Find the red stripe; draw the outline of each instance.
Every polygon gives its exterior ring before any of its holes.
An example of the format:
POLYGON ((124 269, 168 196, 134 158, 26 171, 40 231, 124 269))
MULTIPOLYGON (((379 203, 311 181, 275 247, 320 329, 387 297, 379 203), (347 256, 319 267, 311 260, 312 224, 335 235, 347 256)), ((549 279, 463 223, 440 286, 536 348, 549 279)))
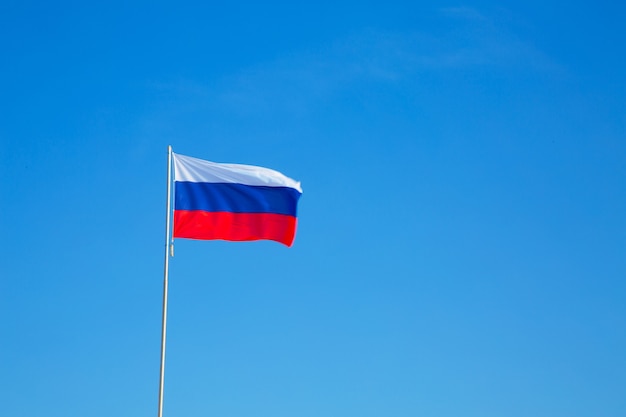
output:
POLYGON ((239 213, 174 210, 174 219, 173 237, 206 240, 212 240, 216 239, 234 241, 273 240, 291 246, 295 237, 297 218, 292 216, 270 213, 239 213))

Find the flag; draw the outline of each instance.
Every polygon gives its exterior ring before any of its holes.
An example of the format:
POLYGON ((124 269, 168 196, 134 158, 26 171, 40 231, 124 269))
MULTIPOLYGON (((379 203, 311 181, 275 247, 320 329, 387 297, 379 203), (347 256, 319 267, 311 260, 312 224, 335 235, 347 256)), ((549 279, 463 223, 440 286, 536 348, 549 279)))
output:
POLYGON ((234 241, 271 240, 291 246, 295 237, 297 221, 297 203, 302 193, 300 183, 276 171, 266 168, 248 165, 216 163, 173 153, 174 167, 174 204, 173 237, 206 240, 220 239, 234 241))

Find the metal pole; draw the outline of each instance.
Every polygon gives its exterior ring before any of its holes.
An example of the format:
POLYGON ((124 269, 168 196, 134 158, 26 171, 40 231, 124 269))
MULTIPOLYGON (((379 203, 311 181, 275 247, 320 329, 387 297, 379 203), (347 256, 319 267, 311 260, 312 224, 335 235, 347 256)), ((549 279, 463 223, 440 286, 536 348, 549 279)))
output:
POLYGON ((165 360, 166 334, 167 312, 168 286, 169 259, 170 255, 170 247, 171 243, 170 236, 171 199, 171 177, 172 155, 172 147, 168 145, 167 190, 166 215, 166 239, 165 252, 164 273, 163 296, 162 319, 161 355, 160 362, 160 379, 159 386, 158 409, 158 417, 162 417, 164 380, 165 360))

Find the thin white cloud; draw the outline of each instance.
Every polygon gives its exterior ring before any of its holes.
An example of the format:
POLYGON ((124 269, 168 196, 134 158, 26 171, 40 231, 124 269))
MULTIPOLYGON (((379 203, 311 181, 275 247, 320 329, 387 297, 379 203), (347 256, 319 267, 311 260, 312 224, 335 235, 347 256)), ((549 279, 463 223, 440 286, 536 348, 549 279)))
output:
POLYGON ((505 68, 558 73, 564 71, 561 67, 529 41, 522 38, 511 29, 512 18, 503 11, 496 17, 490 17, 470 7, 461 6, 440 9, 440 13, 449 21, 457 22, 453 32, 441 34, 448 48, 457 59, 451 60, 455 66, 496 66, 505 68))
POLYGON ((477 20, 486 21, 488 20, 484 15, 480 13, 475 9, 470 7, 462 6, 458 6, 456 7, 448 7, 440 9, 442 13, 450 17, 456 17, 471 20, 477 20))
POLYGON ((210 93, 200 86, 189 83, 179 84, 177 88, 181 95, 196 95, 195 99, 205 99, 207 93, 219 102, 218 106, 236 113, 286 111, 293 115, 306 112, 310 104, 326 99, 358 83, 399 83, 425 72, 444 70, 479 70, 484 67, 504 71, 521 71, 552 72, 559 71, 559 67, 548 57, 529 42, 525 41, 496 21, 469 7, 451 7, 440 10, 442 30, 436 27, 437 33, 417 32, 387 32, 367 30, 311 51, 300 52, 246 69, 223 80, 210 93))

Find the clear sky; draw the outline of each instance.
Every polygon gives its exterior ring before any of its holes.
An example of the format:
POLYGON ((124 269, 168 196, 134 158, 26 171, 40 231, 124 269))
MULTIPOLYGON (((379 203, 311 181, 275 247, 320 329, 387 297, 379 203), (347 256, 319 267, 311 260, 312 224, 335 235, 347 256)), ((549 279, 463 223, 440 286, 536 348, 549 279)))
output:
POLYGON ((176 241, 171 266, 165 416, 274 417, 529 417, 624 417, 626 411, 626 7, 619 2, 495 2, 454 3, 325 1, 307 2, 39 2, 3 0, 0 9, 0 415, 10 417, 53 417, 156 416, 157 406, 164 245, 167 144, 179 153, 214 161, 268 166, 302 182, 298 233, 292 249, 273 242, 176 241))

